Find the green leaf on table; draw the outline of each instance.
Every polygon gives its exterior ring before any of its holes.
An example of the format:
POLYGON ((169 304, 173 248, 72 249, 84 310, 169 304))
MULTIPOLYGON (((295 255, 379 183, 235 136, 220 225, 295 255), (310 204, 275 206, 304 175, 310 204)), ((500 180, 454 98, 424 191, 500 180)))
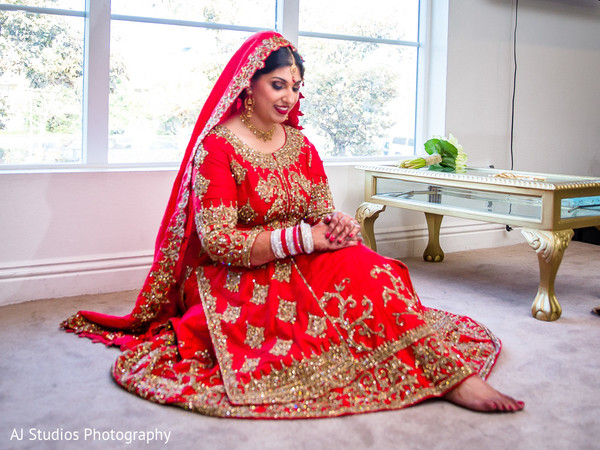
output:
POLYGON ((441 155, 442 159, 440 163, 429 166, 429 170, 447 172, 455 171, 456 167, 456 159, 458 155, 458 149, 452 144, 445 140, 434 138, 425 142, 424 147, 427 153, 431 155, 436 153, 441 155))

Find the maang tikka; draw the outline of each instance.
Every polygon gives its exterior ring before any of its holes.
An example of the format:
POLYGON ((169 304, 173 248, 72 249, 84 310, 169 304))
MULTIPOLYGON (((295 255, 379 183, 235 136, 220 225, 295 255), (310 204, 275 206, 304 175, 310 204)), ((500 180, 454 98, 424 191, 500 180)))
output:
POLYGON ((292 82, 294 83, 296 82, 295 77, 296 71, 297 73, 298 68, 295 62, 295 60, 291 47, 287 47, 289 52, 292 59, 292 63, 290 67, 290 70, 292 78, 292 82))

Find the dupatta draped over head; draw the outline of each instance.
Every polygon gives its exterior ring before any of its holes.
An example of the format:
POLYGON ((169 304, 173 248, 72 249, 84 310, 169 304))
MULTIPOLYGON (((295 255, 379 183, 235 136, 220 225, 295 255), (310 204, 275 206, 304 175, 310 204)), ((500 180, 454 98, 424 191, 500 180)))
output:
MULTIPOLYGON (((282 47, 290 47, 296 51, 292 44, 279 33, 272 31, 263 31, 249 37, 232 57, 221 74, 203 107, 194 128, 171 192, 170 198, 157 236, 153 263, 132 313, 123 317, 117 317, 89 311, 81 311, 61 324, 65 328, 97 342, 128 348, 145 339, 144 335, 150 336, 176 314, 179 293, 178 286, 182 281, 184 269, 197 254, 199 245, 190 204, 191 174, 196 148, 213 128, 241 110, 243 106, 240 95, 244 89, 250 86, 251 79, 256 72, 264 67, 266 58, 274 51, 282 47)), ((299 122, 299 100, 290 112, 284 124, 300 129, 299 122)))

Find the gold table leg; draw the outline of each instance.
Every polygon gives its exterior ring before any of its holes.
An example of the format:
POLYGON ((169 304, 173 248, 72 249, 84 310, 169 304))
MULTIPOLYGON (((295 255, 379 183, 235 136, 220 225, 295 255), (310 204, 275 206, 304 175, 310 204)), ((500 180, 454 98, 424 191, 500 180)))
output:
POLYGON ((540 278, 538 291, 532 306, 532 314, 537 320, 552 321, 557 320, 561 315, 562 309, 554 293, 554 284, 557 272, 563 257, 564 251, 568 246, 571 239, 574 233, 572 229, 555 232, 549 231, 528 229, 524 228, 522 233, 532 248, 536 251, 538 258, 540 273, 540 278))
POLYGON ((443 215, 429 213, 425 213, 428 228, 429 240, 423 255, 424 260, 430 262, 441 262, 444 258, 444 253, 439 242, 439 233, 443 215))
POLYGON ((369 247, 372 251, 377 251, 374 233, 374 223, 381 212, 385 210, 386 206, 367 202, 363 202, 358 208, 355 215, 356 220, 358 221, 361 227, 361 232, 365 245, 369 247))

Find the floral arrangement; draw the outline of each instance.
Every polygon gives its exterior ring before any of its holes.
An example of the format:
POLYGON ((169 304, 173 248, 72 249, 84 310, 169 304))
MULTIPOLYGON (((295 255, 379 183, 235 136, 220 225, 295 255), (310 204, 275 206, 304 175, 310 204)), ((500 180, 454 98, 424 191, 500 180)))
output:
POLYGON ((399 162, 396 167, 412 169, 419 169, 428 165, 429 170, 445 172, 464 172, 466 166, 467 156, 463 148, 451 133, 448 138, 444 137, 434 137, 425 142, 424 147, 429 156, 416 158, 399 162))

